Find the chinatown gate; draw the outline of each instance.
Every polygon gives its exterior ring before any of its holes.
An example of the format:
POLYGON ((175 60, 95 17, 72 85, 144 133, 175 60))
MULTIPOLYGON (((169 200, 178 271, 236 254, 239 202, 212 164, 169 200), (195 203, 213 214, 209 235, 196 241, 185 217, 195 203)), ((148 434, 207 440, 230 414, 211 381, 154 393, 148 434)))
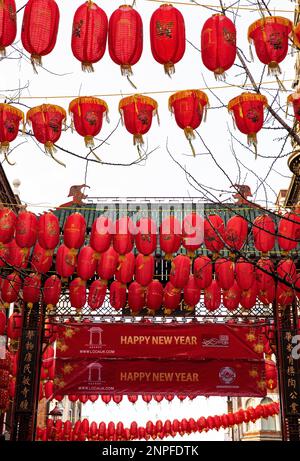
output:
MULTIPOLYGON (((175 216, 181 225, 192 212, 212 223, 205 244, 191 249, 183 238, 171 257, 161 247, 159 237, 154 252, 154 273, 150 277, 158 282, 152 286, 151 296, 139 281, 148 275, 145 268, 151 259, 147 254, 139 255, 135 244, 133 251, 137 262, 127 261, 124 254, 119 255, 116 279, 110 277, 105 287, 99 285, 94 293, 95 282, 109 266, 92 272, 86 281, 78 281, 79 271, 81 276, 85 269, 84 262, 80 270, 75 260, 69 277, 61 276, 61 289, 57 305, 46 304, 43 296, 33 303, 21 301, 22 322, 16 380, 16 390, 11 416, 13 440, 35 440, 42 363, 53 358, 46 350, 53 345, 55 352, 55 373, 53 377, 53 400, 65 395, 114 394, 124 395, 137 394, 170 394, 236 396, 266 396, 268 377, 265 370, 265 359, 275 353, 277 366, 283 440, 300 440, 300 362, 295 357, 295 337, 299 332, 299 308, 296 295, 291 303, 281 305, 276 301, 264 304, 255 294, 252 304, 243 291, 244 300, 237 299, 236 290, 224 289, 222 303, 219 287, 200 292, 190 280, 189 289, 180 289, 181 279, 184 275, 186 261, 175 260, 176 253, 190 258, 190 272, 196 276, 200 269, 196 262, 198 256, 209 258, 211 273, 204 276, 214 278, 219 258, 232 265, 241 257, 255 266, 261 258, 269 258, 276 265, 283 259, 292 258, 296 264, 298 260, 296 249, 288 253, 280 250, 277 243, 268 255, 260 253, 254 245, 251 226, 256 217, 263 214, 262 210, 253 204, 204 204, 198 199, 109 199, 99 198, 77 205, 72 204, 61 207, 53 212, 59 220, 61 245, 63 243, 65 223, 71 214, 80 213, 86 221, 85 245, 89 245, 93 222, 100 216, 109 217, 112 222, 128 216, 134 224, 143 217, 154 220, 158 232, 163 221, 175 216), (218 215, 226 225, 233 216, 240 216, 247 224, 244 245, 228 244, 213 215, 218 215), (100 307, 92 308, 99 296, 103 298, 100 307), (132 283, 134 267, 141 271, 132 283), (214 248, 214 242, 222 240, 222 244, 214 248), (69 296, 72 289, 72 304, 69 296)), ((59 273, 59 253, 55 250, 50 270, 41 275, 41 293, 45 292, 48 278, 59 273)), ((79 248, 71 248, 69 256, 78 258, 79 248)), ((151 242, 150 234, 144 233, 142 245, 151 242)), ((11 267, 3 267, 1 271, 2 276, 11 273, 11 267)), ((227 278, 229 273, 218 274, 218 280, 227 278)), ((270 216, 275 222, 279 218, 270 212, 270 216)), ((122 243, 121 239, 116 244, 119 249, 122 243)))

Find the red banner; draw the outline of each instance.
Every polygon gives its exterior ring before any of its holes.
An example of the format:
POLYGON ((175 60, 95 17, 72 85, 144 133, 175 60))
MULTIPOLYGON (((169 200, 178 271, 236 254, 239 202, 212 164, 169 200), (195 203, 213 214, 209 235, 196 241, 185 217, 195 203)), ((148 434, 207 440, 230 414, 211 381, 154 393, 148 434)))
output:
POLYGON ((261 330, 248 325, 206 324, 194 323, 182 324, 120 323, 94 323, 78 325, 65 325, 59 327, 59 338, 57 342, 57 358, 71 358, 82 359, 86 358, 99 359, 115 358, 120 359, 193 359, 197 360, 214 359, 223 359, 258 360, 262 359, 263 346, 261 330))
POLYGON ((54 381, 54 394, 68 395, 73 394, 143 394, 147 393, 154 394, 180 394, 214 396, 266 396, 266 389, 264 369, 264 362, 257 362, 219 361, 215 360, 209 361, 157 361, 134 360, 130 361, 118 360, 68 360, 56 359, 56 377, 54 381))

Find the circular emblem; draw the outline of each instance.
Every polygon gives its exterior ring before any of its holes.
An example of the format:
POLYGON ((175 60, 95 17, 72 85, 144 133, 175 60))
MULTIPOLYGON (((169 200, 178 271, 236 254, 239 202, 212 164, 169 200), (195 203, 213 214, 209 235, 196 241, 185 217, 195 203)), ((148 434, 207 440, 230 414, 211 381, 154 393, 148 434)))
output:
POLYGON ((230 384, 234 382, 236 378, 236 373, 234 369, 230 367, 225 367, 221 368, 219 373, 219 377, 222 382, 226 384, 230 384))

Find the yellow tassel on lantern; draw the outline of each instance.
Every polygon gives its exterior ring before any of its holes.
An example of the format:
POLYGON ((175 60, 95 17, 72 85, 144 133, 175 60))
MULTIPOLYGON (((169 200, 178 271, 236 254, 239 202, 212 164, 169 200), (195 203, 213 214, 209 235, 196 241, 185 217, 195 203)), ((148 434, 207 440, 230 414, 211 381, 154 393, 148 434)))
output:
POLYGON ((139 146, 144 144, 143 136, 140 134, 134 134, 133 137, 133 141, 134 145, 135 145, 139 146))
POLYGON ((94 147, 94 140, 93 136, 85 136, 84 139, 86 147, 90 148, 94 147))
POLYGON ((281 74, 281 70, 279 64, 275 61, 271 61, 268 65, 268 77, 269 75, 274 76, 279 76, 277 75, 281 74))
POLYGON ((88 62, 83 62, 82 61, 81 66, 83 72, 92 73, 94 72, 93 64, 88 62))
POLYGON ((127 64, 124 64, 120 66, 121 68, 121 74, 124 76, 132 76, 133 74, 131 65, 127 64))
POLYGON ((169 62, 164 64, 164 70, 166 74, 170 77, 175 73, 175 67, 173 63, 171 62, 169 62))
POLYGON ((4 47, 0 47, 0 57, 5 57, 6 55, 6 48, 4 47))

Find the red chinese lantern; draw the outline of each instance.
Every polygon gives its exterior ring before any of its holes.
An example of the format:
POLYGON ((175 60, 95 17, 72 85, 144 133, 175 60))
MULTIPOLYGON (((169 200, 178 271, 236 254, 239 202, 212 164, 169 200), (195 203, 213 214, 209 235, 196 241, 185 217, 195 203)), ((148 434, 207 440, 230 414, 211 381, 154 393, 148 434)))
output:
POLYGON ((93 223, 91 231, 90 240, 90 246, 98 253, 102 253, 108 250, 111 244, 112 238, 112 231, 113 225, 111 220, 107 217, 103 216, 99 216, 93 223))
POLYGON ((286 306, 293 303, 295 297, 294 292, 293 286, 296 280, 297 273, 296 271, 296 267, 294 263, 291 259, 287 259, 279 262, 277 269, 277 273, 279 277, 283 279, 292 286, 287 285, 282 282, 278 282, 276 293, 276 298, 278 303, 282 306, 286 306))
POLYGON ((277 16, 271 16, 269 17, 264 17, 251 24, 248 29, 248 40, 255 43, 254 44, 257 56, 262 63, 268 66, 269 74, 279 75, 280 71, 279 63, 285 59, 288 51, 288 42, 290 33, 293 31, 293 24, 289 19, 277 16))
POLYGON ((82 247, 79 253, 77 263, 77 273, 80 278, 84 280, 87 280, 93 277, 95 273, 97 265, 97 256, 94 250, 89 246, 84 246, 86 247, 82 247))
POLYGON ((150 24, 150 35, 152 55, 157 62, 164 65, 165 73, 169 75, 175 73, 175 64, 181 60, 185 52, 185 26, 184 19, 180 11, 170 4, 163 4, 152 14, 150 24))
POLYGON ((241 250, 245 243, 247 238, 248 232, 248 225, 247 220, 240 216, 232 216, 228 221, 225 230, 224 240, 231 251, 241 250))
POLYGON ((242 290, 240 297, 240 303, 243 308, 249 310, 254 307, 256 303, 257 291, 257 287, 256 280, 251 287, 246 290, 242 290))
POLYGON ((24 12, 21 37, 22 43, 27 52, 31 53, 31 61, 35 70, 35 65, 40 66, 42 63, 42 56, 48 55, 52 51, 55 46, 58 32, 59 20, 60 15, 58 6, 54 0, 29 0, 25 8, 24 12))
POLYGON ((104 280, 108 280, 112 279, 117 269, 119 262, 119 255, 115 250, 113 246, 111 246, 108 250, 101 254, 99 259, 98 261, 97 272, 100 278, 104 280))
POLYGON ((166 253, 165 255, 165 259, 171 259, 173 253, 175 253, 179 250, 181 243, 181 226, 179 220, 174 216, 170 216, 162 220, 160 228, 160 233, 159 242, 161 250, 166 253))
POLYGON ((108 44, 110 57, 115 63, 121 67, 122 75, 128 76, 132 75, 132 66, 138 62, 141 56, 143 48, 143 25, 141 17, 138 12, 128 5, 122 5, 112 13, 109 21, 108 36, 108 44))
POLYGON ((50 154, 54 160, 63 166, 65 166, 62 162, 56 159, 53 154, 56 152, 54 145, 59 139, 61 135, 63 122, 66 120, 66 111, 61 107, 56 105, 45 104, 32 108, 27 113, 26 119, 27 123, 31 123, 34 135, 38 142, 44 145, 45 152, 50 154))
POLYGON ((152 280, 150 284, 147 286, 146 295, 146 305, 148 309, 148 313, 153 316, 161 307, 163 302, 163 298, 164 290, 162 284, 157 280, 152 280))
POLYGON ((39 243, 36 243, 32 256, 31 261, 31 268, 33 271, 45 274, 49 271, 52 265, 53 255, 53 250, 46 250, 39 245, 39 243))
POLYGON ((27 211, 23 211, 18 214, 16 225, 16 237, 15 237, 17 245, 22 248, 28 248, 32 247, 35 243, 37 239, 37 222, 38 224, 37 217, 32 213, 27 211))
POLYGON ((271 360, 265 360, 265 373, 266 385, 269 390, 275 390, 277 387, 277 373, 276 364, 271 360))
POLYGON ((249 262, 241 258, 236 262, 235 269, 236 279, 239 286, 242 290, 247 290, 251 288, 252 287, 256 277, 255 268, 255 267, 254 263, 249 262))
POLYGON ((200 299, 201 291, 193 275, 190 275, 189 278, 188 283, 185 285, 184 290, 184 301, 186 306, 186 310, 189 311, 193 312, 195 308, 195 306, 199 303, 200 299))
POLYGON ((40 246, 46 250, 54 250, 59 243, 60 231, 59 223, 58 219, 54 214, 49 212, 50 213, 45 213, 38 219, 37 235, 40 246))
POLYGON ((272 250, 275 244, 275 226, 274 222, 270 216, 266 215, 261 215, 254 219, 252 230, 254 241, 255 248, 263 253, 267 253, 267 252, 272 250))
POLYGON ((102 280, 95 280, 91 285, 89 289, 88 302, 88 304, 91 310, 96 310, 100 308, 103 304, 105 300, 107 289, 107 282, 102 280))
MULTIPOLYGON (((21 120, 24 124, 24 113, 18 109, 8 104, 2 103, 0 105, 0 153, 4 153, 5 158, 10 165, 12 165, 9 161, 7 155, 11 142, 15 140, 18 134, 21 120)), ((0 5, 0 56, 1 54, 1 3, 0 5)))
POLYGON ((229 69, 233 66, 236 55, 236 29, 234 23, 229 18, 222 14, 215 14, 205 22, 201 34, 201 52, 203 64, 211 71, 214 72, 216 78, 223 75, 229 69))
POLYGON ((47 381, 44 386, 45 397, 48 401, 49 400, 53 398, 54 391, 53 393, 54 387, 53 381, 47 381))
POLYGON ((140 285, 144 286, 148 286, 151 282, 153 278, 154 274, 154 270, 155 262, 154 258, 152 255, 144 256, 143 254, 139 254, 136 256, 135 263, 135 279, 140 285))
POLYGON ((61 293, 61 283, 60 279, 56 275, 52 275, 45 281, 43 291, 43 299, 48 311, 50 311, 58 304, 61 293))
POLYGON ((127 397, 129 402, 133 404, 135 404, 137 402, 138 398, 138 396, 136 395, 128 395, 127 397))
POLYGON ((134 225, 132 221, 129 217, 124 216, 115 222, 115 232, 113 236, 113 246, 116 252, 123 256, 124 255, 132 251, 134 243, 134 225))
POLYGON ((219 253, 224 247, 225 232, 225 228, 223 220, 219 215, 210 215, 205 218, 204 224, 204 240, 206 248, 211 251, 215 253, 219 253))
MULTIPOLYGON (((102 126, 104 113, 108 113, 108 106, 103 100, 93 97, 79 97, 72 101, 69 106, 69 113, 71 113, 75 129, 80 136, 84 137, 86 147, 94 147, 94 137, 100 133, 102 126)), ((98 158, 95 153, 94 154, 98 160, 98 158)))
POLYGON ((156 101, 150 97, 138 94, 121 99, 119 106, 119 110, 123 121, 128 132, 133 135, 133 143, 139 147, 140 145, 144 144, 143 136, 150 130, 152 123, 153 116, 157 115, 157 109, 158 105, 156 101))
POLYGON ((154 395, 154 400, 158 403, 160 403, 164 398, 163 396, 158 394, 159 395, 154 395))
POLYGON ((118 281, 113 281, 110 287, 110 303, 112 307, 116 310, 124 309, 126 305, 127 295, 126 285, 122 284, 118 281))
POLYGON ((7 245, 8 252, 6 252, 6 259, 7 263, 11 265, 20 269, 22 268, 26 268, 28 264, 28 260, 29 248, 20 248, 17 244, 15 240, 10 241, 7 245))
POLYGON ((214 311, 220 307, 221 301, 221 289, 217 281, 213 280, 209 287, 207 287, 204 291, 204 303, 206 308, 210 311, 214 311))
POLYGON ((179 255, 174 258, 174 259, 171 264, 170 281, 175 288, 184 288, 187 283, 189 279, 191 264, 191 262, 188 256, 183 255, 179 255))
MULTIPOLYGON (((44 333, 44 338, 46 343, 50 344, 54 342, 55 342, 58 337, 58 327, 52 323, 51 322, 47 322, 46 324, 45 322, 44 333)), ((53 304, 49 307, 50 311, 53 305, 53 304)), ((50 277, 50 282, 51 280, 53 285, 53 282, 50 277)), ((53 367, 53 372, 55 371, 54 368, 56 367, 53 367)), ((44 294, 44 289, 43 291, 43 296, 44 294)), ((57 276, 53 276, 51 277, 55 277, 57 276)))
POLYGON ((280 220, 278 226, 278 243, 281 250, 286 251, 290 251, 296 248, 300 237, 300 216, 294 213, 285 213, 283 217, 280 220))
POLYGON ((84 216, 81 214, 76 212, 68 216, 65 222, 63 231, 64 243, 68 248, 72 249, 77 250, 84 244, 86 229, 86 222, 84 216))
POLYGON ((194 274, 195 280, 197 284, 200 289, 204 289, 209 287, 212 281, 212 268, 213 268, 211 259, 206 256, 200 256, 194 260, 194 274))
POLYGON ((1 244, 0 242, 0 268, 6 266, 9 258, 9 245, 7 244, 1 244))
POLYGON ((14 41, 16 37, 17 30, 16 13, 16 7, 15 0, 1 0, 0 3, 0 56, 5 56, 6 52, 5 48, 11 45, 14 41))
POLYGON ((264 304, 268 304, 272 303, 275 297, 275 282, 273 274, 275 274, 273 262, 269 259, 264 259, 266 258, 258 260, 256 271, 257 290, 257 294, 260 301, 264 304), (260 266, 264 270, 259 269, 260 266))
POLYGON ((182 223, 182 244, 184 248, 188 251, 188 256, 194 257, 194 252, 199 249, 203 242, 204 238, 204 221, 202 217, 196 213, 193 212, 185 216, 182 223))
POLYGON ((78 310, 82 309, 85 305, 86 301, 86 282, 79 277, 77 277, 70 283, 69 288, 69 294, 71 306, 77 309, 78 310))
POLYGON ((165 287, 164 290, 163 302, 165 315, 170 315, 172 312, 177 310, 181 301, 181 290, 177 288, 174 287, 171 282, 168 282, 165 287))
POLYGON ((145 288, 137 282, 135 281, 129 285, 128 292, 128 305, 131 311, 132 315, 136 315, 140 313, 140 312, 145 306, 145 288))
POLYGON ((68 398, 70 402, 76 402, 78 399, 78 395, 68 395, 68 398))
POLYGON ((91 402, 94 403, 98 400, 99 396, 97 395, 89 395, 88 397, 91 402))
POLYGON ((148 404, 152 401, 152 395, 151 395, 146 394, 142 395, 142 398, 145 403, 148 404))
POLYGON ((0 336, 3 335, 4 335, 6 327, 7 318, 6 315, 4 311, 0 310, 0 336))
POLYGON ((89 0, 76 10, 73 20, 71 45, 73 54, 81 63, 83 71, 92 72, 94 71, 93 64, 101 60, 105 52, 108 29, 108 19, 106 13, 97 5, 93 1, 89 0))
POLYGON ((222 289, 227 290, 233 285, 234 281, 234 262, 228 259, 224 258, 219 258, 215 261, 215 265, 216 281, 217 279, 219 285, 222 289))
POLYGON ((233 311, 237 309, 239 305, 241 293, 241 290, 239 286, 235 280, 234 283, 228 290, 224 290, 223 293, 223 303, 226 308, 231 311, 233 311))
POLYGON ((14 312, 9 318, 7 324, 7 334, 8 338, 12 340, 16 340, 20 338, 21 337, 22 325, 22 314, 20 313, 14 312))
POLYGON ((135 258, 134 253, 130 252, 119 258, 119 265, 116 271, 115 275, 117 280, 123 284, 126 284, 131 282, 132 281, 135 269, 135 258))
POLYGON ((15 214, 11 209, 7 208, 3 208, 1 209, 0 210, 0 248, 5 244, 11 242, 14 236, 16 224, 17 219, 15 214))
POLYGON ((179 127, 184 130, 185 135, 190 144, 194 156, 195 156, 195 152, 191 142, 195 137, 194 130, 200 126, 203 116, 205 121, 206 115, 206 110, 209 103, 206 94, 199 90, 186 90, 177 92, 169 98, 169 110, 174 113, 176 122, 179 127))
POLYGON ((28 308, 32 308, 34 303, 38 303, 40 298, 41 292, 41 276, 37 274, 30 274, 29 276, 24 279, 23 288, 23 301, 27 303, 28 308))
MULTIPOLYGON (((298 93, 294 93, 290 95, 289 95, 287 99, 287 104, 292 104, 293 106, 294 116, 298 122, 299 120, 300 122, 300 94, 298 93)), ((297 26, 297 27, 299 31, 299 26, 297 26)), ((300 48, 300 44, 299 42, 299 46, 300 48)))
POLYGON ((262 95, 253 93, 244 92, 241 95, 234 98, 228 103, 228 110, 233 112, 233 116, 237 127, 242 133, 247 135, 248 145, 254 145, 256 148, 257 140, 257 134, 262 128, 264 120, 264 107, 268 105, 268 102, 266 97, 262 95))
POLYGON ((58 248, 56 256, 56 270, 57 274, 64 278, 67 278, 74 274, 76 263, 76 254, 65 245, 63 244, 58 248))
POLYGON ((152 253, 156 250, 157 244, 157 229, 155 221, 149 218, 142 218, 136 222, 136 231, 135 242, 137 250, 142 254, 146 256, 150 255, 152 253))

